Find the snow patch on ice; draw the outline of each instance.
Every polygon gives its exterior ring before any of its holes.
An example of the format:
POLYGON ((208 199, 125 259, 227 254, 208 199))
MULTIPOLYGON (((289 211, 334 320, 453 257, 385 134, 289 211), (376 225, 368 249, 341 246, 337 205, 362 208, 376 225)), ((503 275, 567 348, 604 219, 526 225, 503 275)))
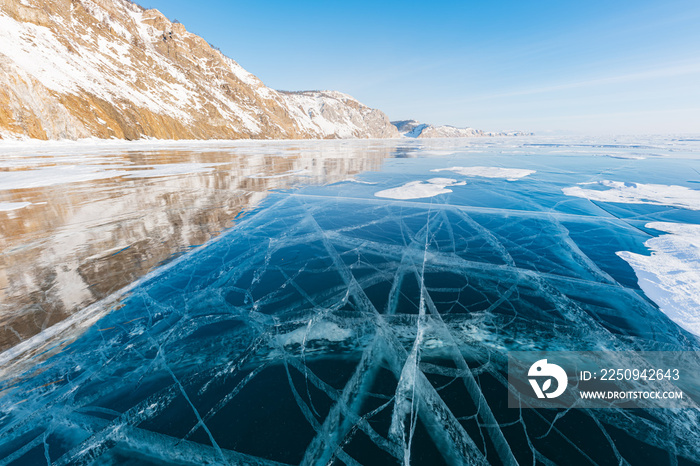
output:
POLYGON ((502 178, 510 181, 514 181, 537 172, 535 170, 519 169, 496 167, 491 167, 475 166, 473 167, 455 167, 430 170, 433 172, 450 171, 464 176, 473 177, 496 178, 502 178))
POLYGON ((359 180, 355 178, 345 178, 347 179, 340 180, 333 183, 331 184, 351 183, 363 184, 370 185, 374 185, 378 184, 375 182, 371 182, 367 181, 359 180))
POLYGON ((307 342, 317 340, 324 340, 334 342, 338 342, 346 340, 352 336, 351 330, 342 328, 333 322, 320 322, 310 327, 306 326, 297 329, 287 334, 278 335, 279 342, 284 346, 288 346, 296 344, 304 344, 307 342))
POLYGON ((67 183, 91 181, 101 179, 111 178, 122 175, 126 175, 130 172, 115 170, 105 170, 104 167, 69 165, 68 166, 48 167, 33 170, 21 171, 0 172, 0 190, 4 190, 34 188, 50 186, 67 183))
POLYGON ((398 187, 380 191, 373 194, 377 197, 402 200, 434 197, 438 195, 453 192, 446 187, 466 185, 465 181, 459 182, 457 180, 445 178, 435 178, 425 181, 413 181, 398 187))
POLYGON ((650 257, 625 251, 617 252, 617 255, 629 263, 635 271, 639 285, 648 297, 653 300, 666 315, 680 326, 693 334, 700 336, 700 225, 681 224, 660 222, 651 222, 646 226, 669 234, 650 239, 644 243, 652 252, 650 257))
POLYGON ((132 166, 123 164, 104 164, 94 165, 86 164, 80 165, 79 162, 75 164, 42 167, 28 170, 19 170, 0 172, 0 191, 5 190, 35 188, 51 186, 69 183, 82 182, 113 178, 121 176, 125 178, 145 178, 184 175, 208 172, 214 170, 216 166, 229 164, 228 162, 214 163, 182 163, 132 166))
POLYGON ((0 202, 0 212, 4 212, 18 210, 26 207, 32 204, 30 203, 32 202, 0 202))
POLYGON ((588 183, 581 183, 577 186, 561 189, 565 195, 579 197, 595 201, 638 204, 649 204, 670 206, 693 210, 700 210, 700 191, 687 188, 682 186, 649 184, 603 180, 598 182, 588 183), (581 185, 593 185, 597 187, 611 188, 604 190, 582 188, 581 185))
POLYGON ((646 159, 646 157, 640 154, 636 154, 630 153, 631 154, 621 153, 617 153, 613 154, 605 154, 604 156, 612 158, 620 159, 633 160, 642 160, 646 159))

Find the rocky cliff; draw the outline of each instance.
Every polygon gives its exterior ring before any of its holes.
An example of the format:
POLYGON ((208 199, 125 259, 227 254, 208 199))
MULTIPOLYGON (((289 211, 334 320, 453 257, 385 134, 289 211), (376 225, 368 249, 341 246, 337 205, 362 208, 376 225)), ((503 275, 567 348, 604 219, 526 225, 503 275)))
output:
POLYGON ((146 10, 126 0, 0 0, 0 138, 74 139, 87 137, 133 139, 148 137, 173 139, 244 138, 339 138, 398 137, 399 133, 382 112, 370 108, 343 94, 329 91, 290 93, 278 92, 265 86, 260 80, 179 23, 173 23, 156 10, 146 10))

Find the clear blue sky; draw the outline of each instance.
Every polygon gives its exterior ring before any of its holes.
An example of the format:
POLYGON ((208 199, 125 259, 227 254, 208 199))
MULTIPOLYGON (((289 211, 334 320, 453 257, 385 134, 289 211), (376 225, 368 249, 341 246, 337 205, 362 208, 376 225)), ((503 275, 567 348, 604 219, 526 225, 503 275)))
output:
POLYGON ((572 131, 591 133, 700 132, 700 0, 576 1, 437 1, 433 3, 408 1, 300 1, 150 0, 142 6, 160 9, 167 17, 181 21, 189 31, 199 34, 273 88, 286 90, 333 89, 349 93, 365 104, 381 109, 392 119, 413 118, 425 122, 493 130, 572 131))

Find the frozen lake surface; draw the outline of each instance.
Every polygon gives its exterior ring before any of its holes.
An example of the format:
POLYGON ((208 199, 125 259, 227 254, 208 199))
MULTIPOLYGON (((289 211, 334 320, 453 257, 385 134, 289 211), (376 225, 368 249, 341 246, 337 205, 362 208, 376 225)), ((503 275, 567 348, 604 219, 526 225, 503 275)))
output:
POLYGON ((444 140, 44 144, 0 146, 1 303, 0 460, 3 464, 534 464, 700 464, 700 419, 697 410, 520 410, 507 408, 506 356, 510 350, 594 350, 699 351, 700 339, 700 140, 685 138, 592 139, 527 137, 444 140))

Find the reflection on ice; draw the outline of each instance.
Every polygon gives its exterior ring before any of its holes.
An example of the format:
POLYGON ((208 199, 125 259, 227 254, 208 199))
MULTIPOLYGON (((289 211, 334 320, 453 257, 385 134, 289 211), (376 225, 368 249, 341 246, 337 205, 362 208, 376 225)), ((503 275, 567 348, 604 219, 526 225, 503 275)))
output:
MULTIPOLYGON (((6 369, 0 401, 0 461, 10 464, 113 464, 129 460, 149 464, 690 464, 700 463, 700 424, 696 410, 520 410, 507 408, 506 354, 510 350, 700 350, 700 341, 661 312, 618 251, 630 251, 630 257, 671 251, 653 238, 655 222, 680 224, 670 237, 699 225, 698 211, 645 204, 612 205, 564 195, 561 191, 605 174, 649 185, 678 185, 698 163, 699 149, 686 141, 645 141, 633 150, 663 152, 665 156, 633 161, 593 155, 601 146, 513 140, 400 142, 396 147, 352 144, 366 159, 320 158, 330 142, 310 142, 290 160, 273 158, 266 172, 241 155, 234 164, 188 177, 141 180, 132 196, 165 192, 167 199, 181 199, 174 207, 155 194, 155 200, 189 215, 163 215, 161 238, 209 225, 232 218, 241 208, 224 209, 230 191, 245 199, 256 189, 284 188, 255 201, 256 208, 202 247, 185 252, 117 294, 60 322, 81 327, 81 336, 45 360, 16 365, 24 353, 21 342, 1 355, 6 369), (454 189, 430 181, 431 170, 447 167, 514 166, 512 151, 520 151, 517 165, 538 175, 514 182, 501 178, 476 177, 454 189), (307 168, 316 174, 321 160, 328 176, 300 187, 266 184, 282 178, 249 178, 257 173, 280 174, 307 168), (378 198, 375 193, 411 185, 444 190, 428 198, 378 198), (337 183, 351 176, 368 183, 337 183), (590 150, 591 154, 565 155, 573 150, 590 150), (207 192, 209 201, 195 204, 207 192), (357 172, 381 167, 381 172, 357 172)), ((95 231, 141 232, 126 206, 117 211, 127 221, 108 231, 93 223, 95 231)), ((99 207, 132 195, 108 183, 99 207)), ((78 264, 115 249, 106 248, 70 259, 78 264)), ((63 292, 80 300, 80 293, 67 291, 71 278, 64 274, 63 292)), ((202 159, 196 163, 218 163, 231 152, 202 159)), ((46 336, 56 324, 36 336, 46 336)))
POLYGON ((198 173, 211 172, 215 167, 229 164, 226 162, 214 163, 216 164, 196 163, 178 163, 162 164, 155 166, 132 166, 128 174, 124 175, 125 178, 142 178, 168 176, 179 175, 188 175, 198 173))
POLYGON ((220 147, 202 142, 165 144, 166 150, 154 143, 118 143, 80 144, 75 143, 37 144, 34 150, 8 144, 6 170, 0 169, 0 242, 3 252, 0 258, 0 350, 4 350, 58 323, 83 308, 120 290, 173 256, 205 242, 229 226, 236 215, 257 205, 270 189, 286 189, 300 182, 312 184, 330 183, 361 172, 379 168, 382 159, 391 154, 393 144, 366 142, 348 146, 340 142, 325 142, 309 147, 296 143, 228 143, 220 147), (64 145, 75 149, 66 155, 45 155, 40 152, 55 146, 59 152, 64 145), (290 176, 303 173, 303 178, 290 176))
POLYGON ((249 178, 260 178, 264 179, 275 178, 280 178, 310 173, 309 169, 301 169, 299 170, 292 170, 285 172, 281 173, 273 174, 258 173, 253 175, 250 175, 249 178))

